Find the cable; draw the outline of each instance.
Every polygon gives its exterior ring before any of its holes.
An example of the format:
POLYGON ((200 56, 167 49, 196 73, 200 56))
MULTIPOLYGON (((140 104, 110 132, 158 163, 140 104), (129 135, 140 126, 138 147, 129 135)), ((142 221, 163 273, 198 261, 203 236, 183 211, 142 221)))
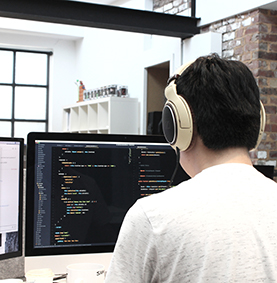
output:
POLYGON ((55 277, 53 279, 54 283, 56 281, 58 281, 62 279, 66 279, 67 275, 67 273, 63 273, 65 274, 55 274, 55 277))
POLYGON ((169 188, 170 188, 172 184, 176 174, 179 166, 180 156, 180 150, 177 146, 176 149, 176 163, 175 168, 170 181, 168 187, 169 188))

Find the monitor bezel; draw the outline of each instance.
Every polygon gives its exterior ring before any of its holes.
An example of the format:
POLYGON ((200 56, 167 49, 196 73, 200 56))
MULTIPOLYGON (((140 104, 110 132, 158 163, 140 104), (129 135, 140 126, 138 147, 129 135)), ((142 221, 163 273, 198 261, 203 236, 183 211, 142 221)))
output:
POLYGON ((24 157, 24 138, 10 137, 0 137, 0 142, 19 142, 20 149, 19 154, 19 204, 18 225, 18 251, 11 252, 2 254, 0 254, 0 260, 11 259, 9 258, 21 257, 23 254, 23 206, 24 196, 23 189, 24 191, 23 179, 24 157))
POLYGON ((108 142, 112 141, 119 142, 136 142, 159 143, 167 143, 164 137, 160 135, 151 135, 107 134, 83 133, 53 132, 44 133, 42 132, 32 132, 28 134, 27 141, 27 163, 26 186, 26 204, 25 237, 25 256, 41 256, 75 254, 98 253, 102 253, 113 252, 114 244, 112 245, 77 247, 40 248, 35 248, 33 243, 34 239, 33 235, 34 225, 33 221, 34 217, 34 203, 33 199, 34 195, 34 178, 35 170, 34 166, 35 158, 35 141, 38 140, 52 141, 50 140, 65 141, 97 141, 108 142))

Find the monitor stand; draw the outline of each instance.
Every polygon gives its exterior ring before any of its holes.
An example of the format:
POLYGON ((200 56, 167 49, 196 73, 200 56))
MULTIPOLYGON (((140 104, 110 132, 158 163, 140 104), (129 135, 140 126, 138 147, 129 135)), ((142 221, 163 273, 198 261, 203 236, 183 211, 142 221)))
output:
POLYGON ((3 260, 0 261, 0 279, 17 278, 23 278, 25 274, 24 271, 24 258, 23 256, 19 256, 21 257, 17 257, 3 260))

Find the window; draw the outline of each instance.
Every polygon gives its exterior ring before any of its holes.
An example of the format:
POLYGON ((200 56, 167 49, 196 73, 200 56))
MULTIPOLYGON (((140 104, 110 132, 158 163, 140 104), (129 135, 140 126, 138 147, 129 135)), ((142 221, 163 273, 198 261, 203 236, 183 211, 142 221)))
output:
POLYGON ((0 48, 0 132, 0 136, 9 137, 22 137, 26 138, 27 134, 32 131, 47 132, 48 128, 49 86, 49 65, 51 52, 44 52, 24 50, 6 49, 0 48))

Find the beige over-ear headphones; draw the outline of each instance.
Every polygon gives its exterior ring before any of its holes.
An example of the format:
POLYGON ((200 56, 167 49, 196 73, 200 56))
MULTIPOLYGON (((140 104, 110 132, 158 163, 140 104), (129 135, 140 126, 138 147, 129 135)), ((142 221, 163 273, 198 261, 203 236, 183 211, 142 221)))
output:
MULTIPOLYGON (((180 67, 176 72, 169 80, 168 85, 165 90, 165 96, 167 100, 163 109, 162 118, 162 122, 163 132, 165 137, 167 141, 174 149, 178 148, 180 151, 184 151, 188 149, 191 144, 192 139, 193 135, 193 121, 191 111, 189 106, 185 99, 181 96, 177 94, 177 87, 175 82, 177 78, 181 75, 186 68, 191 65, 195 61, 192 61, 180 67)), ((262 138, 265 126, 266 120, 265 110, 263 105, 260 100, 260 130, 255 148, 258 146, 262 138)))

